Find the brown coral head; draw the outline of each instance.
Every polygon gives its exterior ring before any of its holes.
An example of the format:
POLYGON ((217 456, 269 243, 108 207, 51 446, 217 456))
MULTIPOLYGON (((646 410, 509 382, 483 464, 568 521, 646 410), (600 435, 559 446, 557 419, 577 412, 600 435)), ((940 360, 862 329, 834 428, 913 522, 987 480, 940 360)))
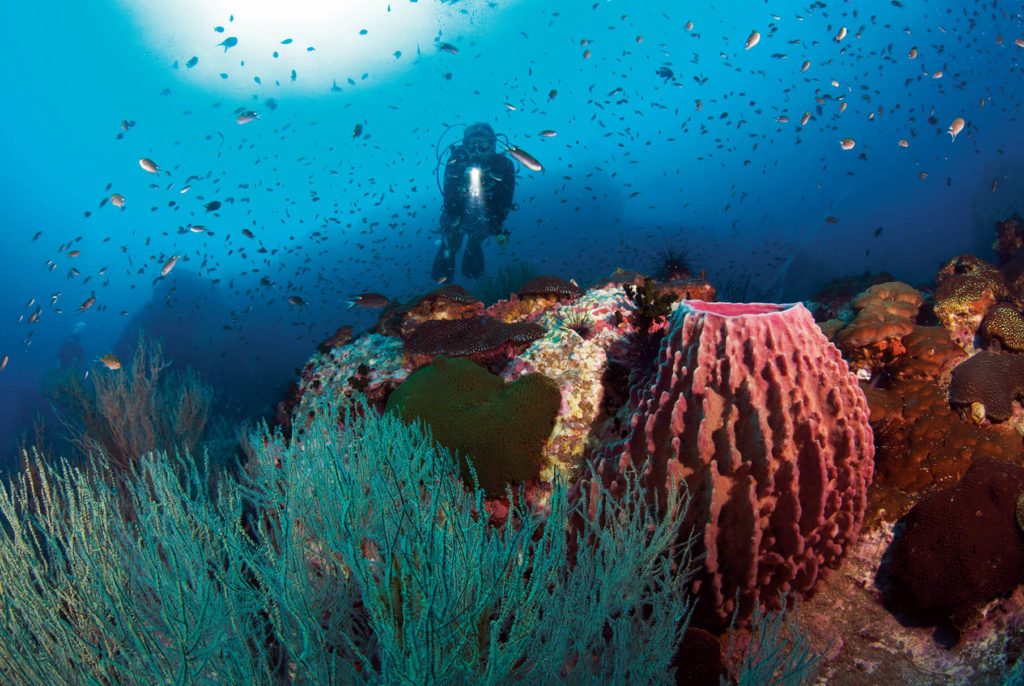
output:
POLYGON ((949 391, 949 402, 951 406, 968 411, 977 403, 981 404, 988 419, 994 422, 1001 422, 1009 419, 1013 412, 1013 402, 1024 394, 1024 356, 1010 353, 1000 353, 988 351, 981 351, 960 364, 953 370, 949 391))
POLYGON ((444 355, 450 357, 467 357, 484 365, 496 358, 508 359, 545 334, 545 329, 538 324, 525 322, 509 324, 489 316, 479 315, 468 319, 448 320, 430 320, 422 323, 405 341, 405 351, 419 362, 425 357, 444 355))
POLYGON ((445 301, 458 304, 473 304, 480 301, 464 288, 456 284, 447 284, 428 293, 421 298, 419 302, 426 302, 445 301))
POLYGON ((574 282, 548 275, 541 275, 531 279, 519 289, 518 294, 520 298, 537 296, 542 297, 553 296, 557 298, 576 299, 583 295, 583 290, 574 282))

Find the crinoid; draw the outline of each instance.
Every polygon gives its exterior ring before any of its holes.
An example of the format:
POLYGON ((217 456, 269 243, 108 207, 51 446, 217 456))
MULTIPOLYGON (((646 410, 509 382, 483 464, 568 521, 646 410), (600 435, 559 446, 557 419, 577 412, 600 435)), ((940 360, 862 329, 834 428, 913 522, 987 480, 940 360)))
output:
POLYGON ((581 307, 572 307, 565 312, 559 323, 560 328, 573 331, 584 339, 588 339, 593 331, 594 322, 592 317, 586 309, 581 307))

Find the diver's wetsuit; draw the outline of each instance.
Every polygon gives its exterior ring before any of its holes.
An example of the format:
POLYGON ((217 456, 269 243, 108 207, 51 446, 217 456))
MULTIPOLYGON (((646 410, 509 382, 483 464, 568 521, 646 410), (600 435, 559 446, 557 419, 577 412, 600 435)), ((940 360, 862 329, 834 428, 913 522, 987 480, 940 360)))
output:
POLYGON ((432 277, 435 281, 445 280, 449 282, 454 278, 455 257, 462 245, 464 237, 468 237, 461 273, 468 278, 477 278, 484 270, 482 243, 486 237, 501 234, 503 223, 511 207, 515 183, 513 162, 505 155, 492 151, 476 158, 470 157, 463 145, 454 147, 445 168, 444 187, 444 207, 441 219, 442 241, 433 264, 432 277), (472 191, 472 168, 479 168, 479 196, 472 191))

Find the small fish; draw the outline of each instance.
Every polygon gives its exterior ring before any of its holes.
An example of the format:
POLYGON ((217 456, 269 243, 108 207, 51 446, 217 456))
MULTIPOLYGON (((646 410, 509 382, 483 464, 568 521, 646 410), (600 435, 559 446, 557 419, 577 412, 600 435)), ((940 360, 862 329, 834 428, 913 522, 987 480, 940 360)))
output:
POLYGON ((99 362, 107 369, 113 371, 120 370, 122 366, 120 359, 114 353, 109 353, 99 358, 99 362))
POLYGON ((515 159, 532 171, 538 172, 543 170, 542 164, 530 154, 514 145, 506 146, 506 151, 515 159))
POLYGON ((586 48, 582 54, 582 59, 586 60, 590 58, 592 54, 590 50, 586 48))
POLYGON ((215 200, 205 204, 204 207, 206 212, 212 212, 220 209, 221 205, 220 201, 215 200))
POLYGON ((905 139, 901 139, 898 141, 898 145, 902 148, 908 148, 909 146, 909 142, 905 139))
POLYGON ((370 309, 386 307, 390 302, 388 298, 382 294, 373 292, 368 292, 352 296, 347 301, 349 309, 355 306, 370 309))
POLYGON ((224 48, 224 52, 237 45, 238 41, 237 37, 228 37, 222 42, 217 44, 217 46, 221 46, 224 48))
POLYGON ((92 294, 82 303, 78 309, 78 312, 81 313, 87 310, 92 307, 96 303, 96 299, 94 294, 92 294))
POLYGON ((558 91, 555 89, 551 89, 548 94, 548 99, 551 100, 555 99, 558 95, 558 91))
POLYGON ((188 70, 194 67, 198 64, 199 60, 198 56, 193 56, 187 61, 185 65, 188 70))
POLYGON ((80 250, 75 249, 73 250, 72 250, 67 253, 68 257, 72 258, 76 258, 80 256, 81 252, 80 250))
POLYGON ((206 227, 202 225, 190 225, 188 228, 191 233, 197 233, 197 234, 206 232, 206 227))
POLYGON ((178 260, 178 255, 173 255, 167 259, 161 269, 161 276, 167 276, 174 268, 178 260))
POLYGON ((810 118, 811 114, 808 110, 807 113, 806 111, 801 119, 801 126, 806 126, 810 118))
POLYGON ((692 21, 687 21, 684 27, 687 32, 692 31, 694 24, 692 21))
POLYGON ((825 220, 828 224, 832 224, 834 225, 839 223, 839 219, 837 217, 829 215, 825 219, 825 220))
POLYGON ((139 163, 140 167, 148 173, 157 174, 161 173, 162 171, 154 161, 148 158, 140 158, 139 163))
POLYGON ((847 34, 847 30, 845 26, 841 27, 834 39, 837 42, 841 42, 845 38, 847 34))
POLYGON ((964 129, 966 122, 962 117, 956 117, 947 129, 947 131, 951 136, 952 141, 954 141, 958 134, 964 129))
POLYGON ((2 372, 6 367, 9 361, 9 357, 10 356, 6 355, 1 359, 0 360, 0 372, 2 372))
POLYGON ((241 113, 237 116, 236 121, 237 125, 243 125, 259 119, 258 113, 254 111, 248 111, 241 113))
POLYGON ((847 151, 854 149, 856 142, 853 138, 844 138, 839 140, 842 150, 847 151))
POLYGON ((776 117, 776 122, 779 123, 787 123, 790 121, 789 120, 788 116, 784 115, 780 115, 776 117))
POLYGON ((541 137, 551 138, 556 136, 558 132, 548 129, 540 131, 538 135, 543 136, 541 137))
POLYGON ((125 208, 126 200, 124 196, 119 193, 115 193, 110 197, 110 201, 112 205, 122 210, 125 208))
POLYGON ((1019 48, 1024 48, 1024 38, 1019 38, 1015 39, 1014 44, 1019 48))
POLYGON ((290 295, 287 299, 288 303, 295 306, 302 307, 306 306, 306 301, 300 297, 296 295, 290 295))
POLYGON ((908 58, 912 60, 917 58, 918 54, 918 51, 916 47, 913 47, 909 50, 908 54, 908 58))
POLYGON ((352 134, 352 139, 357 139, 362 135, 363 129, 363 125, 360 123, 355 123, 352 134))
POLYGON ((442 42, 437 45, 437 48, 442 51, 454 55, 459 55, 459 49, 454 45, 446 42, 442 42))
POLYGON ((804 61, 801 67, 801 72, 806 72, 809 68, 811 66, 811 62, 809 60, 805 60, 807 61, 804 61))
POLYGON ((517 107, 514 105, 508 102, 507 101, 504 105, 508 111, 516 111, 517 107))
POLYGON ((756 46, 759 42, 761 38, 759 31, 753 30, 746 41, 745 45, 745 49, 749 50, 756 46))

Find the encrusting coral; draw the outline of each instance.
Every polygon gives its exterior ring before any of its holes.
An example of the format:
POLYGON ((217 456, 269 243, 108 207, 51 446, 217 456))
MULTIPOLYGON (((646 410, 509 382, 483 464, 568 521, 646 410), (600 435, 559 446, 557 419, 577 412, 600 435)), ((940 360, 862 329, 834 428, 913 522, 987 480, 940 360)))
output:
MULTIPOLYGON (((434 438, 462 459, 471 461, 481 486, 490 497, 504 494, 506 484, 515 485, 537 477, 543 467, 542 449, 552 430, 561 401, 559 387, 543 374, 525 374, 507 384, 478 365, 463 359, 451 359, 441 356, 409 377, 388 399, 387 409, 396 413, 406 421, 421 420, 428 426, 434 438)), ((463 480, 471 484, 468 470, 462 462, 463 480)))

